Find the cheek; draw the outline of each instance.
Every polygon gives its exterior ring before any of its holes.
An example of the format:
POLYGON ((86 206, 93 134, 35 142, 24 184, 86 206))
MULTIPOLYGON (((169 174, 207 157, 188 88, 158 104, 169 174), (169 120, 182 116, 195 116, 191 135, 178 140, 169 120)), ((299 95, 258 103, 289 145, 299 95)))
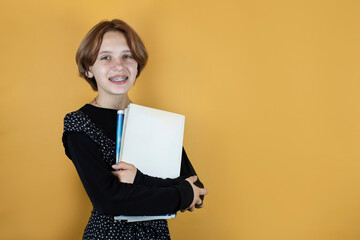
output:
POLYGON ((137 62, 130 64, 129 66, 130 70, 131 68, 132 74, 136 76, 138 72, 138 66, 137 62))

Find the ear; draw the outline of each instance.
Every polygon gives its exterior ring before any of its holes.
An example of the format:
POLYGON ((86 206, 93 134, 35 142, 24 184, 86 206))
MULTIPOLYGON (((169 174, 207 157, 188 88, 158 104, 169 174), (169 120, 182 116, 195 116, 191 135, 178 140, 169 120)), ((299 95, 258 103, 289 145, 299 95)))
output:
POLYGON ((89 68, 89 70, 85 72, 86 77, 91 78, 95 77, 94 76, 92 72, 91 73, 91 68, 89 68))

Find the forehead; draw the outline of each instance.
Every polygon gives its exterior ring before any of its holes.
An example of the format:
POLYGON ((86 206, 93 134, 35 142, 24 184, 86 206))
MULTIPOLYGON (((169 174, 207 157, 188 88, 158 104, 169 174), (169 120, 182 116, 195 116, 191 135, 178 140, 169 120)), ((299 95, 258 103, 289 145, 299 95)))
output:
POLYGON ((100 47, 100 51, 109 48, 114 48, 129 49, 126 39, 123 33, 119 31, 109 31, 111 32, 106 32, 103 37, 102 42, 100 47))

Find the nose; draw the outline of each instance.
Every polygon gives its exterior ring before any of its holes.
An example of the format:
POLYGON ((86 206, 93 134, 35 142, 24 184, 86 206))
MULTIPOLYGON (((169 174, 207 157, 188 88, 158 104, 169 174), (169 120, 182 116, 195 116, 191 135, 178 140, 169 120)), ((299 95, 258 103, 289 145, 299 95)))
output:
POLYGON ((124 64, 123 64, 122 60, 117 60, 113 62, 113 64, 112 69, 116 71, 120 71, 124 68, 124 64))

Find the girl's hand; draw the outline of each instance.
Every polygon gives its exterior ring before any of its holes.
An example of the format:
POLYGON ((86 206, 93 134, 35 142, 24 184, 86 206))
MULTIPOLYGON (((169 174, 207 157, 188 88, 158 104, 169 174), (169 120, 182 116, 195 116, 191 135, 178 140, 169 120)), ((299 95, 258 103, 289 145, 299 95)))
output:
MULTIPOLYGON (((195 183, 197 180, 197 176, 193 176, 186 179, 191 185, 193 189, 194 194, 194 198, 193 201, 190 206, 186 209, 187 210, 191 212, 195 209, 193 208, 201 208, 203 207, 203 203, 200 197, 202 195, 206 195, 208 192, 208 190, 204 188, 200 188, 194 185, 194 181, 195 183)), ((180 211, 184 212, 185 210, 185 209, 180 211)))
POLYGON ((122 161, 114 165, 112 165, 112 168, 120 170, 118 171, 113 172, 114 175, 118 177, 119 181, 119 182, 128 183, 132 184, 133 183, 137 172, 137 168, 133 165, 122 161))

